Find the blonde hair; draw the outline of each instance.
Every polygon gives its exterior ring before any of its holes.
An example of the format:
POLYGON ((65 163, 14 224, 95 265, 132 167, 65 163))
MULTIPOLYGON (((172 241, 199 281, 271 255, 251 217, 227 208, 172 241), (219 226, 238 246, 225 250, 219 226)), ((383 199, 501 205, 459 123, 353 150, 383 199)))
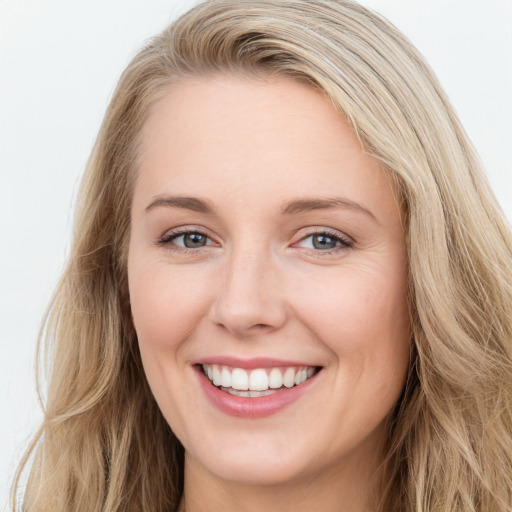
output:
POLYGON ((151 105, 178 79, 215 73, 274 74, 301 80, 325 94, 349 122, 365 150, 380 161, 397 182, 407 215, 405 224, 410 266, 411 316, 414 347, 407 384, 389 425, 389 444, 380 510, 388 512, 510 512, 512 505, 512 236, 483 174, 479 160, 434 74, 411 43, 385 19, 350 0, 209 0, 193 8, 142 49, 123 74, 108 109, 82 183, 69 262, 55 294, 45 322, 46 354, 50 375, 44 421, 19 470, 17 482, 24 467, 32 465, 22 507, 32 512, 171 511, 177 507, 182 489, 183 449, 158 409, 145 379, 130 316, 126 269, 131 193, 137 162, 138 137, 151 105))

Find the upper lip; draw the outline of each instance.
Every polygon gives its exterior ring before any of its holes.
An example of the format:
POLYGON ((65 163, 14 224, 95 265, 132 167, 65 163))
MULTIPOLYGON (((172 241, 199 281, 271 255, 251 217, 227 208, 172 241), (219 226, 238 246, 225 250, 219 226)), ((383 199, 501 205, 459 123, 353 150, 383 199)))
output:
POLYGON ((294 360, 288 360, 265 357, 259 357, 244 359, 231 356, 212 356, 199 359, 191 363, 196 365, 207 364, 214 364, 246 369, 266 368, 290 366, 309 366, 313 367, 319 365, 309 362, 294 360))

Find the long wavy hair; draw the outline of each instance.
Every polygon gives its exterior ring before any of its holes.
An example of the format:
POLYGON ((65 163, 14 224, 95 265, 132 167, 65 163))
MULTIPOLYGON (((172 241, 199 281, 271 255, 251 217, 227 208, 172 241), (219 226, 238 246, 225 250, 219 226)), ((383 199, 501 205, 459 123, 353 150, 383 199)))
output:
POLYGON ((19 468, 13 489, 12 508, 36 512, 168 512, 177 509, 183 486, 183 449, 161 414, 145 379, 134 331, 131 324, 126 264, 132 190, 137 164, 140 132, 151 106, 179 79, 222 73, 284 76, 299 80, 322 92, 349 122, 365 151, 377 159, 396 181, 403 202, 410 271, 411 321, 414 345, 407 384, 390 420, 384 485, 380 509, 386 512, 511 512, 512 501, 512 236, 483 173, 481 163, 436 77, 414 46, 386 19, 350 0, 212 0, 199 4, 150 41, 133 59, 121 78, 105 116, 79 192, 73 242, 68 263, 45 318, 39 348, 45 355, 48 385, 43 422, 19 468), (29 469, 27 483, 21 491, 20 474, 29 469))

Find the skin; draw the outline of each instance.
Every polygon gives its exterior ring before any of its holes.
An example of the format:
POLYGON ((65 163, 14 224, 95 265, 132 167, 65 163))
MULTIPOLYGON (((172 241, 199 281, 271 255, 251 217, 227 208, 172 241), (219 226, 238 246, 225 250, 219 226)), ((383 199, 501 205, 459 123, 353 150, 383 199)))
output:
POLYGON ((185 488, 181 511, 357 511, 372 510, 379 486, 379 466, 385 453, 386 421, 403 388, 409 360, 410 338, 407 304, 407 257, 396 193, 387 175, 375 160, 365 154, 346 121, 319 92, 288 78, 260 79, 220 75, 180 81, 154 106, 143 129, 141 162, 134 190, 128 269, 132 313, 146 375, 161 410, 185 448, 185 488), (293 359, 323 368, 303 396, 276 414, 263 418, 238 418, 223 413, 208 400, 199 384, 194 362, 213 355, 293 359), (334 206, 283 212, 283 207, 294 200, 335 198, 345 201, 334 206), (157 201, 170 195, 205 200, 213 211, 202 212, 157 201), (185 249, 185 239, 175 234, 183 228, 206 235, 206 245, 185 249), (314 244, 326 229, 331 243, 328 249, 314 244))

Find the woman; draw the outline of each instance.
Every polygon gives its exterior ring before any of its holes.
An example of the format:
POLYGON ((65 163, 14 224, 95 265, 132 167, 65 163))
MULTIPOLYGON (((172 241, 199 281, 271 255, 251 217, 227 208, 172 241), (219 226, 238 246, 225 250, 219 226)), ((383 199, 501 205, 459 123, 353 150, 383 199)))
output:
POLYGON ((212 1, 199 5, 150 42, 128 66, 113 97, 88 166, 80 194, 73 250, 47 319, 47 335, 53 367, 44 422, 31 449, 34 455, 23 508, 36 511, 93 510, 259 510, 506 511, 512 504, 511 371, 512 242, 510 232, 484 178, 473 149, 431 71, 411 44, 386 21, 355 3, 344 1, 212 1))

